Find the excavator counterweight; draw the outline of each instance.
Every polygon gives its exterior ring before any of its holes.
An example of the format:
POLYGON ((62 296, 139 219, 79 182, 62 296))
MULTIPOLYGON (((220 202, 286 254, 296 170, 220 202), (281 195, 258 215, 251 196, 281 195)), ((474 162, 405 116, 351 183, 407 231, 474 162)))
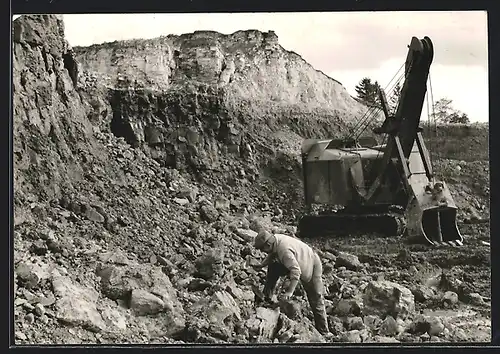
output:
POLYGON ((394 115, 388 107, 384 91, 379 89, 379 102, 386 119, 380 127, 373 129, 373 135, 361 137, 359 133, 333 139, 306 139, 301 150, 306 213, 300 220, 298 229, 300 237, 312 237, 362 233, 377 233, 389 236, 405 235, 409 241, 437 245, 461 245, 463 240, 456 223, 457 207, 445 182, 436 180, 432 170, 430 156, 421 133, 420 118, 427 90, 428 76, 434 53, 433 44, 427 36, 422 39, 412 37, 405 64, 404 80, 394 115), (378 144, 375 136, 385 136, 384 143, 378 144))

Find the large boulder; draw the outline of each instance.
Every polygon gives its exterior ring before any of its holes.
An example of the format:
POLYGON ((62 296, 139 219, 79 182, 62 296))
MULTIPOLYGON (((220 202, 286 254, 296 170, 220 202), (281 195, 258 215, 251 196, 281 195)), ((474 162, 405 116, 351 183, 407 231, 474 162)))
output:
POLYGON ((134 312, 139 315, 157 315, 157 319, 150 320, 153 336, 173 335, 184 329, 185 323, 185 313, 183 308, 177 297, 176 291, 167 275, 165 275, 160 267, 149 264, 139 264, 132 261, 127 261, 128 265, 106 264, 98 266, 97 274, 101 277, 101 287, 104 294, 111 299, 116 300, 125 300, 130 299, 130 305, 134 312))
POLYGON ((269 343, 273 341, 273 337, 277 327, 280 314, 279 310, 277 309, 274 310, 262 307, 257 307, 255 314, 251 315, 251 317, 245 321, 245 324, 248 329, 251 340, 260 343, 269 343))
POLYGON ((292 320, 285 315, 284 314, 280 314, 278 325, 278 330, 276 333, 275 338, 281 343, 324 343, 325 339, 314 326, 308 318, 303 318, 299 321, 292 320))
POLYGON ((95 289, 83 287, 73 283, 71 279, 67 276, 55 275, 52 279, 53 290, 57 300, 55 304, 56 314, 57 319, 64 323, 75 326, 82 326, 96 332, 102 331, 106 329, 106 324, 96 307, 96 303, 99 297, 99 293, 95 289))
POLYGON ((412 289, 412 292, 414 296, 415 301, 423 303, 433 298, 435 294, 434 290, 432 288, 424 286, 425 285, 418 285, 412 289))
POLYGON ((214 292, 210 297, 202 298, 191 306, 190 313, 194 320, 190 326, 192 331, 196 329, 208 334, 212 337, 224 341, 228 341, 233 335, 235 331, 235 327, 242 321, 242 316, 240 308, 238 304, 232 296, 226 291, 223 290, 214 292))
POLYGON ((234 317, 235 319, 240 320, 241 316, 240 308, 234 298, 226 291, 218 291, 208 298, 204 298, 193 305, 192 310, 193 315, 205 318, 211 323, 222 323, 230 317, 234 317))
POLYGON ((162 311, 165 307, 165 303, 158 297, 144 290, 140 289, 134 289, 131 294, 130 307, 133 310, 139 315, 154 315, 162 311))
POLYGON ((379 316, 385 319, 387 315, 404 319, 415 311, 415 307, 414 296, 409 289, 396 283, 388 281, 372 281, 366 286, 363 297, 363 311, 365 315, 370 314, 379 316))
POLYGON ((353 270, 357 270, 361 268, 362 268, 362 264, 359 260, 357 256, 347 253, 343 252, 339 252, 336 258, 335 266, 338 267, 345 267, 346 269, 353 270))
POLYGON ((209 250, 204 254, 197 259, 195 263, 196 270, 194 275, 205 280, 210 280, 219 278, 223 274, 224 270, 223 265, 224 256, 223 252, 214 250, 209 250))

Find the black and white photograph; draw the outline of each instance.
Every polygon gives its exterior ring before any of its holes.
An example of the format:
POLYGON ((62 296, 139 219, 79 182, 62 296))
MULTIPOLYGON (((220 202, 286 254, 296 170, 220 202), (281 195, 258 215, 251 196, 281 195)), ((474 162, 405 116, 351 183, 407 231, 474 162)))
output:
POLYGON ((358 12, 311 12, 30 14, 12 15, 12 105, 13 223, 12 227, 13 333, 15 345, 232 345, 321 343, 332 347, 350 343, 361 345, 491 343, 491 305, 488 20, 486 11, 362 11, 358 12))

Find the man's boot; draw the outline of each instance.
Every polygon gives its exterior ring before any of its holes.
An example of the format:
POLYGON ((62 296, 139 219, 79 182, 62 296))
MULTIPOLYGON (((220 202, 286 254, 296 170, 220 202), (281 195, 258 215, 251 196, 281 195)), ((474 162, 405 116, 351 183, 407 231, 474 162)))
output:
POLYGON ((328 326, 327 320, 326 316, 322 314, 314 313, 314 317, 315 325, 316 329, 323 335, 330 333, 328 326))

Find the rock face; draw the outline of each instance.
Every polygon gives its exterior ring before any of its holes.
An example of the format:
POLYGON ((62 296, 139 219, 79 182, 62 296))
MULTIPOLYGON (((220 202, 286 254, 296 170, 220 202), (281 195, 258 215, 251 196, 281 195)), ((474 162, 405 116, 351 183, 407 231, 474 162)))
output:
MULTIPOLYGON (((120 41, 73 49, 80 64, 78 86, 86 91, 107 93, 99 95, 84 94, 92 108, 89 113, 93 122, 103 129, 105 127, 134 147, 140 148, 163 166, 188 171, 203 180, 222 179, 220 185, 236 188, 245 188, 259 178, 259 165, 270 165, 277 159, 284 159, 283 164, 294 166, 288 172, 287 194, 297 195, 301 193, 298 155, 303 137, 328 137, 346 132, 348 127, 365 113, 366 107, 351 97, 342 85, 313 68, 298 55, 281 47, 275 34, 249 30, 226 35, 214 32, 200 31, 179 36, 169 36, 146 40, 120 41), (272 149, 273 140, 278 147, 272 149)), ((279 200, 281 210, 290 207, 289 199, 268 191, 267 197, 279 200)), ((206 218, 215 220, 217 216, 213 208, 202 206, 206 218)), ((271 165, 265 168, 273 175, 283 173, 271 165)))
MULTIPOLYGON (((298 55, 281 48, 275 34, 256 31, 241 31, 228 35, 207 31, 199 31, 179 36, 169 36, 148 40, 121 41, 74 49, 83 70, 90 73, 110 90, 113 113, 111 129, 135 146, 145 144, 162 160, 174 167, 193 166, 201 170, 221 168, 221 160, 226 152, 245 158, 252 152, 259 137, 282 130, 305 136, 328 135, 339 133, 356 118, 363 114, 366 107, 352 98, 341 84, 314 69, 298 55)), ((293 149, 298 153, 300 146, 296 144, 293 149)))
POLYGON ((135 86, 135 81, 151 89, 166 90, 192 83, 194 85, 200 83, 222 88, 229 99, 262 101, 283 105, 306 105, 310 108, 327 108, 340 114, 350 116, 363 107, 349 95, 341 84, 316 70, 297 54, 286 50, 279 45, 277 35, 271 31, 266 33, 253 30, 248 30, 226 35, 210 31, 199 31, 178 36, 171 35, 148 40, 120 41, 95 45, 88 47, 74 47, 75 52, 83 70, 102 74, 112 86, 121 87, 129 83, 135 86))
POLYGON ((17 201, 22 200, 22 194, 29 193, 46 198, 60 197, 64 189, 73 189, 73 183, 77 183, 78 179, 83 178, 84 170, 78 158, 78 149, 85 145, 90 151, 92 142, 88 138, 92 133, 92 127, 86 118, 86 110, 73 84, 67 62, 74 59, 64 38, 64 25, 59 17, 44 15, 42 16, 23 16, 14 22, 13 35, 13 64, 14 154, 14 163, 16 170, 14 177, 14 191, 19 194, 17 201), (53 144, 55 149, 49 150, 47 144, 53 144))

